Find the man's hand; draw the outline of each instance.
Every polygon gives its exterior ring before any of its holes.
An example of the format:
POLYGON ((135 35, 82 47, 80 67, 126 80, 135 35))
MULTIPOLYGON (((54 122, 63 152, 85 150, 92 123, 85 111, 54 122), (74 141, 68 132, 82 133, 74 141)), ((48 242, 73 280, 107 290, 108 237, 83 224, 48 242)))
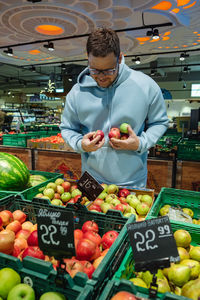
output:
POLYGON ((99 149, 103 146, 105 142, 105 138, 104 138, 100 141, 99 141, 101 137, 98 134, 93 140, 93 135, 95 134, 95 130, 94 132, 91 132, 83 136, 82 143, 81 142, 82 148, 83 150, 87 152, 97 151, 99 149))
POLYGON ((135 133, 132 129, 130 125, 128 127, 128 132, 129 136, 128 139, 123 140, 112 138, 111 138, 109 142, 112 148, 113 148, 117 150, 129 150, 136 151, 138 149, 139 145, 139 139, 135 133))

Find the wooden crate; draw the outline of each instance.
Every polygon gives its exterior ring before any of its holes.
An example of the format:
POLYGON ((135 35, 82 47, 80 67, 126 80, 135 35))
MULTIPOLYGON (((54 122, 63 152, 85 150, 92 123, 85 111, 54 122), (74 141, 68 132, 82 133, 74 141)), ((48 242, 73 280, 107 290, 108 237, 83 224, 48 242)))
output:
POLYGON ((147 184, 147 188, 154 189, 156 195, 159 193, 162 187, 172 187, 173 173, 174 161, 170 160, 162 160, 158 159, 154 158, 156 159, 148 159, 147 164, 148 171, 147 184))
POLYGON ((200 162, 192 161, 177 161, 177 165, 176 184, 176 188, 179 189, 189 190, 200 191, 200 162))
POLYGON ((33 169, 32 168, 32 154, 31 149, 17 147, 1 146, 0 147, 0 152, 5 152, 13 155, 17 157, 23 161, 26 165, 29 170, 33 169))
POLYGON ((68 152, 64 151, 44 150, 39 150, 35 149, 34 152, 34 169, 36 170, 50 172, 63 173, 66 179, 79 179, 81 175, 81 158, 80 154, 76 153, 68 152))

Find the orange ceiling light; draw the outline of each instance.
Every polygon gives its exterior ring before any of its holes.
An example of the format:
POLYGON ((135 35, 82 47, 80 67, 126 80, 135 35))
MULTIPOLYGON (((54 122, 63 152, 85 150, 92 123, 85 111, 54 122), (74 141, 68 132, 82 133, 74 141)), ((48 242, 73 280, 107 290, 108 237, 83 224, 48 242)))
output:
POLYGON ((169 40, 171 38, 169 36, 165 36, 161 39, 164 41, 169 40))
POLYGON ((172 47, 176 49, 180 47, 177 46, 172 47))
POLYGON ((192 32, 195 34, 198 34, 198 32, 196 31, 192 32))
POLYGON ((44 25, 39 25, 35 28, 37 32, 38 32, 45 35, 59 35, 63 33, 64 31, 61 27, 53 25, 52 25, 42 24, 44 25))
POLYGON ((150 40, 150 37, 137 37, 136 39, 140 42, 144 42, 150 40))
POLYGON ((188 4, 191 0, 177 0, 177 6, 183 6, 188 4))
POLYGON ((187 6, 183 7, 183 9, 187 9, 193 7, 196 3, 196 1, 193 2, 193 3, 187 6))
POLYGON ((152 9, 163 10, 167 11, 168 10, 171 8, 172 4, 171 2, 167 1, 161 1, 160 3, 152 7, 152 9))
POLYGON ((29 54, 34 55, 39 55, 37 54, 41 53, 41 51, 36 49, 28 51, 29 54))
POLYGON ((174 8, 176 9, 171 10, 171 12, 175 13, 179 13, 180 9, 178 8, 174 8))
POLYGON ((171 34, 171 31, 167 31, 169 32, 166 32, 165 31, 164 36, 167 36, 171 34))

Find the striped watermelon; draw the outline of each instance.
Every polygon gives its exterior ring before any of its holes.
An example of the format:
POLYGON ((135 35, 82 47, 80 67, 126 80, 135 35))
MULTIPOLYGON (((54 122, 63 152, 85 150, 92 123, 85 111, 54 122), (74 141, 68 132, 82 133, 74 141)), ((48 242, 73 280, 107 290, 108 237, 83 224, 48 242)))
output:
POLYGON ((44 182, 48 180, 45 176, 41 175, 30 175, 28 186, 29 187, 33 187, 44 182))
POLYGON ((25 188, 29 180, 29 175, 30 177, 29 171, 25 164, 20 159, 15 156, 8 153, 0 152, 0 189, 3 190, 21 191, 25 188))

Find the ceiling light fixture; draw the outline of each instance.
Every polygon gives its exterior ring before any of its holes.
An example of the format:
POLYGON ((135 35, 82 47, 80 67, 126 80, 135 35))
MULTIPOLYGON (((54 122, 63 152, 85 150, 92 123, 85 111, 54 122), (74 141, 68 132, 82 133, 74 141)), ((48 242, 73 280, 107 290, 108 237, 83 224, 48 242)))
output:
POLYGON ((66 65, 65 64, 61 64, 61 69, 64 70, 66 69, 66 65))
POLYGON ((35 66, 32 66, 31 69, 32 72, 36 72, 36 70, 35 66))
POLYGON ((4 54, 5 52, 8 56, 12 57, 13 56, 13 52, 12 48, 8 48, 7 50, 4 50, 4 54))
POLYGON ((189 54, 183 53, 180 54, 180 59, 179 57, 180 61, 184 61, 188 56, 189 58, 189 54))
POLYGON ((184 81, 183 85, 183 89, 186 89, 186 83, 184 81))
POLYGON ((54 51, 54 46, 53 42, 48 42, 48 44, 44 44, 44 47, 48 49, 50 51, 54 51))
POLYGON ((136 57, 133 59, 131 60, 136 64, 140 64, 141 63, 140 58, 141 57, 136 56, 138 57, 136 57))
POLYGON ((152 39, 157 40, 159 39, 159 30, 158 29, 154 29, 152 35, 152 39))
POLYGON ((38 2, 42 2, 42 0, 28 0, 26 1, 34 3, 38 2))
POLYGON ((156 69, 151 69, 151 73, 150 74, 151 76, 155 76, 156 72, 156 69))
POLYGON ((187 66, 186 65, 183 69, 183 72, 187 73, 188 72, 192 69, 187 66))

